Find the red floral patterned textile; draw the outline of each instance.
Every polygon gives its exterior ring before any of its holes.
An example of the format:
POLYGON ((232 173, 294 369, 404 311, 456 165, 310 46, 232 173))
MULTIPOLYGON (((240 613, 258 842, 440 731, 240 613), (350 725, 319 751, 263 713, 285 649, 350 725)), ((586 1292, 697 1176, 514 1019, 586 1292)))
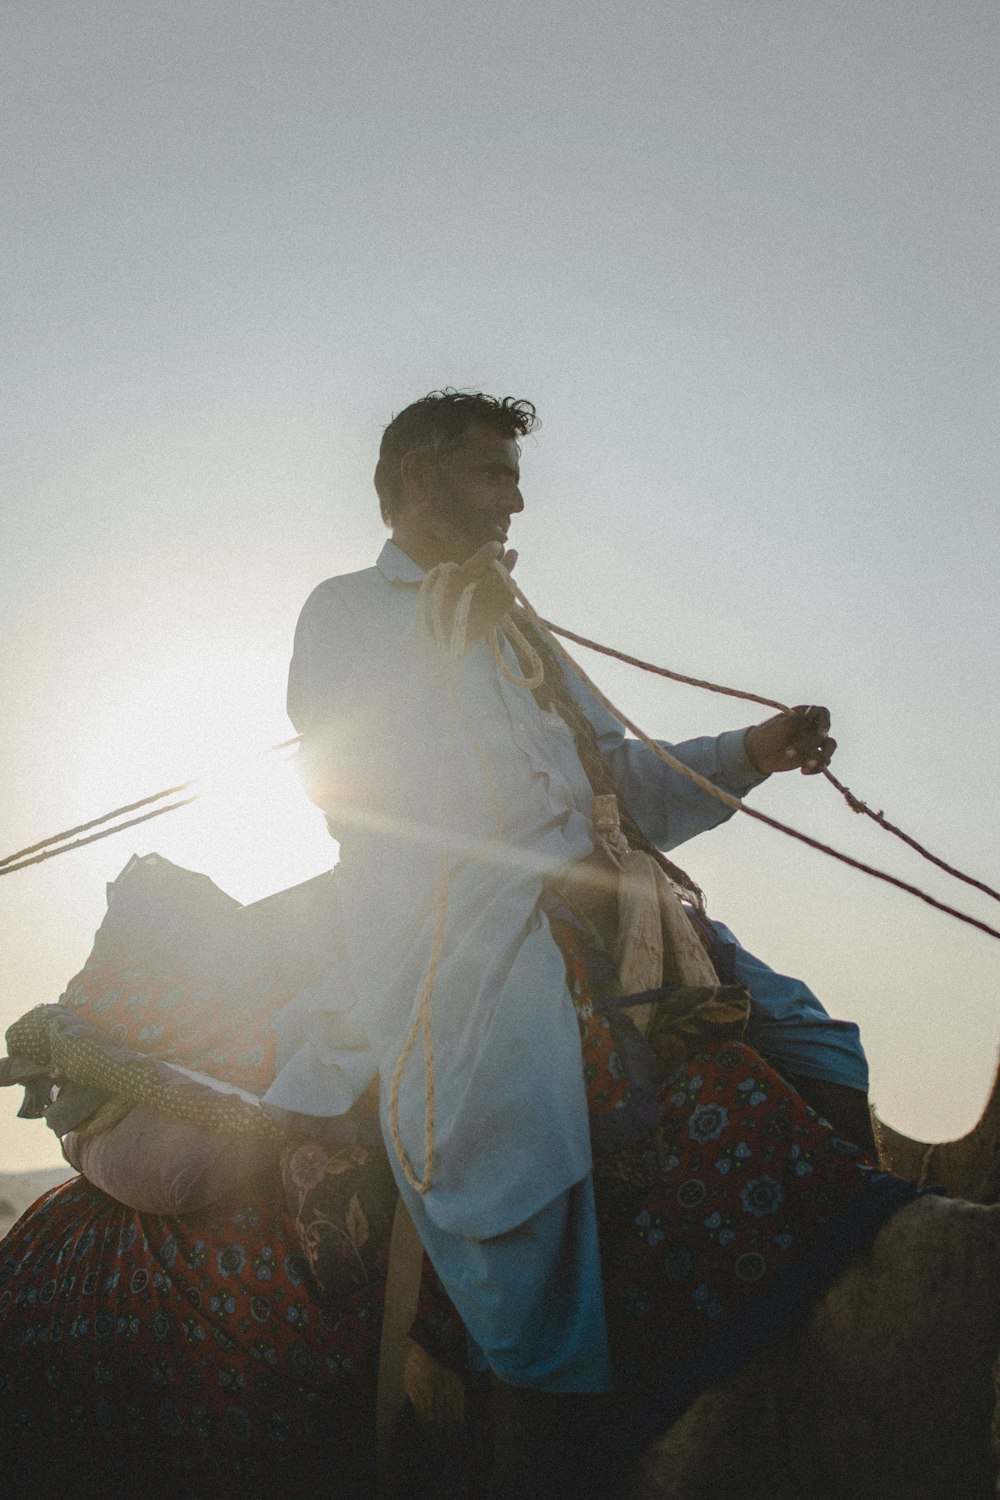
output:
POLYGON ((129 1492, 148 1500, 305 1500, 332 1493, 345 1500, 368 1500, 374 1492, 374 1406, 383 1285, 378 1281, 322 1308, 311 1288, 308 1270, 276 1173, 269 1173, 239 1200, 182 1219, 142 1215, 120 1206, 78 1178, 50 1192, 17 1223, 0 1248, 0 1460, 9 1490, 39 1500, 109 1500, 129 1492))

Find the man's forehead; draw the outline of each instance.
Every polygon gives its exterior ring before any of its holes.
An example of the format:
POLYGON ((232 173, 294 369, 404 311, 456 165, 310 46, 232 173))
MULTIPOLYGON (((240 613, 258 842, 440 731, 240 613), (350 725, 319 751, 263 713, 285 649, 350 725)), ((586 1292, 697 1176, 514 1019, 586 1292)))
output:
POLYGON ((515 437, 500 434, 483 422, 473 421, 458 440, 453 452, 473 460, 478 459, 503 460, 517 465, 520 449, 515 437))

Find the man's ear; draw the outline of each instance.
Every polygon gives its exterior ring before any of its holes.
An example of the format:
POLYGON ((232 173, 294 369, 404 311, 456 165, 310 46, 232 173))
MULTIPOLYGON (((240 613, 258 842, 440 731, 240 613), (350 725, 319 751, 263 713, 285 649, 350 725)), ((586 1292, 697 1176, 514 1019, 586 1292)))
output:
POLYGON ((410 450, 401 458, 400 469, 404 497, 409 501, 425 505, 430 498, 432 484, 436 474, 436 466, 433 459, 427 454, 418 450, 410 450))

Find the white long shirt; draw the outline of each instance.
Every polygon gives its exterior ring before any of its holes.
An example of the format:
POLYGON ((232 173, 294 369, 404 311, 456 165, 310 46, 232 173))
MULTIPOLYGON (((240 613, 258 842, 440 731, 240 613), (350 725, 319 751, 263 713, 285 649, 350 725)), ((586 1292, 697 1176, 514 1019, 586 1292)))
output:
MULTIPOLYGON (((483 640, 462 661, 452 697, 447 659, 416 621, 416 599, 424 571, 390 541, 373 568, 326 581, 309 596, 298 625, 289 682, 288 713, 305 738, 313 793, 341 846, 337 880, 346 953, 324 983, 295 1001, 281 1024, 282 1067, 266 1099, 280 1108, 327 1117, 344 1111, 379 1071, 384 1124, 390 1082, 427 976, 434 925, 438 850, 447 849, 448 923, 431 1001, 436 1104, 434 1183, 423 1199, 430 1219, 447 1233, 486 1239, 519 1225, 588 1173, 591 1162, 578 1029, 558 947, 536 906, 545 878, 593 851, 592 793, 569 730, 557 713, 541 709, 530 691, 505 680, 483 640)), ((593 724, 616 783, 649 838, 666 850, 728 818, 730 809, 666 767, 605 711, 576 679, 569 687, 593 724)), ((743 751, 743 729, 667 748, 719 786, 740 797, 761 779, 743 751)), ((404 1069, 398 1118, 405 1149, 418 1174, 424 1169, 425 1086, 420 1043, 404 1069)))

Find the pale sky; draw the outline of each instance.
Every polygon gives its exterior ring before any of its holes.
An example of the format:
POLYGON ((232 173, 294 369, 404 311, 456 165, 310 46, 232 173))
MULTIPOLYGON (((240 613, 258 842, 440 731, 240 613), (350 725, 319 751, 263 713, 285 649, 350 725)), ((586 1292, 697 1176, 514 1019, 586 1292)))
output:
MULTIPOLYGON (((276 0, 90 3, 8 0, 0 25, 6 377, 4 430, 0 855, 207 767, 218 773, 193 808, 0 881, 3 1028, 31 1005, 55 1000, 85 958, 104 909, 104 887, 135 851, 159 850, 248 901, 326 868, 334 850, 287 766, 267 770, 247 754, 285 737, 284 680, 297 610, 316 581, 372 562, 384 536, 370 479, 381 429, 395 409, 445 383, 532 398, 544 422, 522 456, 526 513, 515 523, 519 581, 542 613, 583 633, 670 666, 789 701, 831 705, 842 780, 944 857, 997 886, 997 695, 998 105, 1000 14, 993 0, 759 0, 479 7, 450 0, 370 6, 276 0)), ((833 1012, 861 1022, 883 1114, 911 1133, 947 1137, 971 1126, 987 1092, 1000 1035, 1000 944, 740 818, 678 852, 745 944, 777 967, 806 976, 833 1012)), ((788 775, 757 792, 757 805, 1000 926, 1000 906, 943 877, 846 810, 826 784, 788 775)), ((670 740, 754 721, 757 712, 589 658, 585 666, 647 730, 670 740)), ((59 1154, 44 1126, 13 1121, 18 1100, 0 1094, 0 1169, 49 1165, 59 1154)))

